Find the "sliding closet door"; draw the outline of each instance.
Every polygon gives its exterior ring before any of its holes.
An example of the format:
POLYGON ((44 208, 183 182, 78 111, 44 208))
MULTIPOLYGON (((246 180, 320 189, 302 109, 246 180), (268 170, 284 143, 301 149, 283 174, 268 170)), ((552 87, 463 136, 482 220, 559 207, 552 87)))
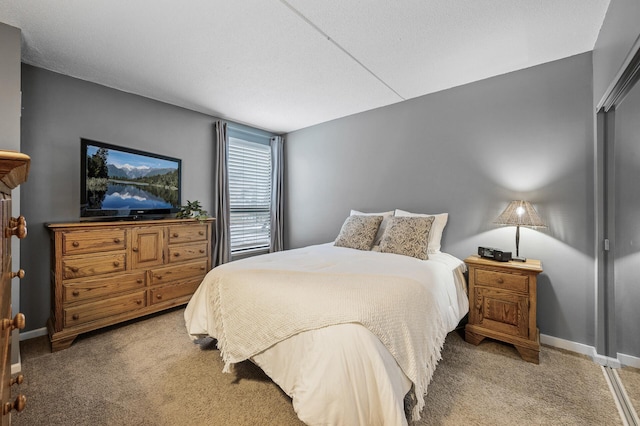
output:
POLYGON ((640 251, 640 84, 636 84, 615 111, 615 139, 614 144, 615 172, 615 241, 614 254, 615 276, 615 304, 616 348, 618 353, 640 358, 640 334, 638 330, 640 322, 640 251))
POLYGON ((614 297, 613 324, 614 346, 618 360, 624 365, 617 373, 625 389, 631 404, 637 411, 640 406, 640 369, 628 367, 636 364, 640 356, 640 334, 637 329, 640 322, 640 270, 638 266, 640 262, 640 83, 635 83, 627 94, 616 103, 612 112, 607 113, 612 119, 607 121, 607 125, 613 126, 613 132, 608 132, 607 151, 611 157, 608 162, 611 166, 608 172, 609 180, 614 183, 608 190, 614 194, 608 200, 613 206, 614 227, 613 263, 609 262, 609 267, 613 267, 613 293, 614 297))

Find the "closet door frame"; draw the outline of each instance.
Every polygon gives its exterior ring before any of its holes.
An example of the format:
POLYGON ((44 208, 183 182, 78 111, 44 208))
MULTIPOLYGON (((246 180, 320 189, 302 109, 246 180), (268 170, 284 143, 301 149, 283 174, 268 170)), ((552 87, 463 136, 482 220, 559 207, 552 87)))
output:
POLYGON ((595 192, 595 220, 596 294, 596 325, 595 336, 597 354, 608 359, 607 364, 613 367, 619 367, 620 363, 617 359, 615 294, 615 196, 616 192, 615 177, 615 112, 640 79, 640 36, 634 44, 613 81, 596 107, 595 176, 594 188, 595 192))

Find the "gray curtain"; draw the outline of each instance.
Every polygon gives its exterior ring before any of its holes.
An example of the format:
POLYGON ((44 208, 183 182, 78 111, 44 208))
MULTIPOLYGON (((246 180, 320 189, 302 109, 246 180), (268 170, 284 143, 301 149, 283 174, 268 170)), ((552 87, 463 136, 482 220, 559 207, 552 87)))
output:
POLYGON ((227 123, 219 120, 214 123, 214 137, 216 149, 215 194, 215 220, 216 237, 213 256, 214 267, 229 262, 230 258, 230 218, 229 195, 228 173, 227 169, 228 149, 227 123))
POLYGON ((281 136, 275 136, 270 139, 271 150, 272 154, 272 186, 271 209, 271 237, 270 252, 282 251, 284 249, 283 238, 283 204, 284 158, 283 150, 284 138, 281 136))

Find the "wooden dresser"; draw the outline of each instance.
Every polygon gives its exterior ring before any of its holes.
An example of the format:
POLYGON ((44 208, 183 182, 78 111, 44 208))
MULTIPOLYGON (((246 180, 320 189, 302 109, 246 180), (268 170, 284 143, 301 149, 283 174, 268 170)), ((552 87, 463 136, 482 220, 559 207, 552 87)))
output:
POLYGON ((478 345, 486 337, 513 344, 524 360, 538 364, 540 347, 538 330, 536 320, 537 298, 537 275, 542 272, 541 261, 529 259, 525 262, 514 261, 502 262, 486 259, 474 255, 465 259, 469 272, 469 320, 465 330, 465 341, 478 345))
POLYGON ((170 219, 166 220, 95 222, 48 224, 51 236, 51 314, 47 326, 53 351, 68 348, 79 334, 187 303, 206 273, 211 269, 212 233, 213 218, 202 221, 191 219, 170 219))
POLYGON ((27 231, 26 222, 23 216, 16 218, 11 217, 11 191, 27 179, 31 159, 26 155, 12 151, 0 151, 0 220, 2 233, 0 247, 2 262, 0 266, 2 288, 0 295, 2 329, 0 335, 1 366, 2 370, 0 388, 2 396, 2 425, 9 425, 11 421, 11 414, 12 410, 22 411, 26 404, 26 397, 19 393, 13 402, 9 401, 11 394, 11 386, 22 383, 24 377, 20 374, 15 378, 11 378, 11 336, 14 329, 22 329, 25 325, 25 316, 19 313, 12 317, 11 298, 11 282, 14 277, 22 278, 25 271, 12 272, 11 237, 26 238, 27 231))

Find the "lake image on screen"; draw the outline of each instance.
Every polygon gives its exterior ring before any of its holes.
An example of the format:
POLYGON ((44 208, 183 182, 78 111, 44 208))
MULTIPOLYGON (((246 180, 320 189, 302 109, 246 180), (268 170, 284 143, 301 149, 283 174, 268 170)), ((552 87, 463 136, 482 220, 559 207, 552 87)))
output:
POLYGON ((179 186, 178 162, 166 160, 95 146, 87 146, 87 152, 86 165, 87 209, 102 210, 164 209, 178 206, 179 186))

